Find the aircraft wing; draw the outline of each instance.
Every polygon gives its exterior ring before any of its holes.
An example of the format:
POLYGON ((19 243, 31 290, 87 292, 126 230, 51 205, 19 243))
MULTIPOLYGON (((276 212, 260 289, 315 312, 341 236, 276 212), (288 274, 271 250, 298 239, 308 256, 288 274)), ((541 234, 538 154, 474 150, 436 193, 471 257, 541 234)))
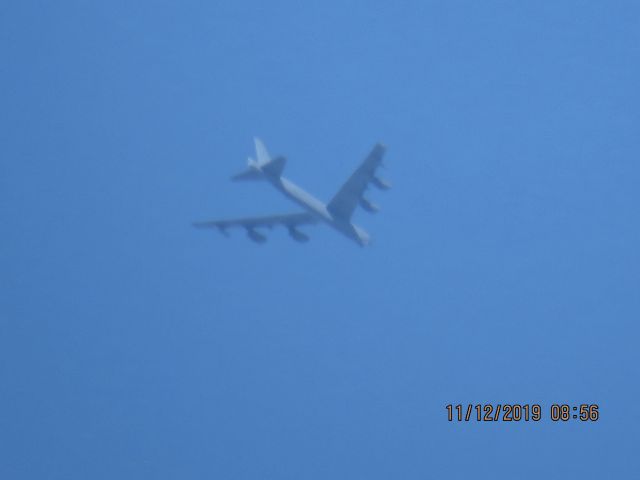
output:
POLYGON ((327 206, 327 208, 331 214, 338 218, 349 219, 358 204, 363 204, 365 208, 369 207, 373 210, 375 207, 363 198, 363 194, 369 183, 373 182, 381 188, 388 188, 387 184, 381 180, 375 177, 376 168, 381 164, 386 147, 378 142, 374 147, 370 153, 332 199, 327 206))
POLYGON ((282 225, 290 229, 294 229, 297 225, 313 224, 317 222, 317 218, 310 213, 303 212, 299 213, 253 217, 214 221, 194 222, 193 225, 198 228, 217 228, 224 233, 228 228, 235 227, 242 227, 250 231, 257 227, 266 227, 271 228, 277 225, 282 225))

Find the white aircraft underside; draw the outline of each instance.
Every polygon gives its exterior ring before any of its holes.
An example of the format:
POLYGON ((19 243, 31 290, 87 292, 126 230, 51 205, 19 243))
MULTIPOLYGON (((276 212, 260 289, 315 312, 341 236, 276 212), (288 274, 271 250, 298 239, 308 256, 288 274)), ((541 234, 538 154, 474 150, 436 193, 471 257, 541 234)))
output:
POLYGON ((298 226, 324 222, 362 246, 368 245, 370 238, 368 233, 350 221, 355 208, 359 205, 369 212, 376 212, 378 208, 362 195, 370 183, 384 190, 390 188, 389 184, 375 175, 376 168, 381 164, 386 147, 378 143, 329 203, 325 204, 321 201, 281 175, 286 162, 284 156, 271 159, 263 143, 257 137, 255 141, 257 161, 250 158, 248 168, 243 172, 232 177, 234 181, 249 180, 266 180, 305 210, 301 212, 288 214, 241 218, 226 220, 199 222, 193 224, 199 228, 216 228, 226 234, 227 229, 234 227, 245 228, 250 239, 258 243, 264 243, 267 237, 255 228, 283 225, 297 242, 306 242, 310 237, 297 229, 298 226))

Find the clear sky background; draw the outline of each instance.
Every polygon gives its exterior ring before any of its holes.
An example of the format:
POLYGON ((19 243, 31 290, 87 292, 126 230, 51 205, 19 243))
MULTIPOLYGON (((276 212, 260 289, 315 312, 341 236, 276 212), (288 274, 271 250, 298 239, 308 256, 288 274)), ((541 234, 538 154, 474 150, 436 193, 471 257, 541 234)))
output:
POLYGON ((640 218, 640 3, 633 1, 344 1, 338 2, 120 1, 4 1, 0 11, 0 479, 217 479, 640 478, 639 350, 640 218), (301 246, 277 228, 260 247, 239 231, 230 238, 191 228, 190 221, 297 210, 265 184, 233 184, 227 178, 244 168, 254 135, 262 137, 272 153, 288 156, 286 176, 327 201, 378 140, 388 145, 384 175, 395 189, 369 195, 383 209, 377 216, 358 211, 354 220, 372 234, 373 246, 363 249, 325 227, 307 227, 312 242, 301 246), (545 418, 538 423, 451 423, 446 420, 446 403, 541 403, 545 418), (552 403, 599 403, 601 416, 597 423, 553 423, 548 411, 552 403))

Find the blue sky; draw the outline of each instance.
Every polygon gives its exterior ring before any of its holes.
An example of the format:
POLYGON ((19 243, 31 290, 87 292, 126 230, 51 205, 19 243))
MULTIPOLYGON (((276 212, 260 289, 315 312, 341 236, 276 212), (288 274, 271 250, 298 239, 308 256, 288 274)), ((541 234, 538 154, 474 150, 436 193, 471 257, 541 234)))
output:
POLYGON ((36 2, 4 2, 0 8, 0 233, 0 477, 9 479, 258 478, 633 478, 639 475, 638 442, 640 278, 639 165, 640 6, 635 2, 380 1, 316 2, 36 2), (232 184, 227 177, 243 168, 257 134, 273 153, 288 157, 286 175, 322 199, 329 199, 377 140, 389 145, 384 175, 396 188, 370 194, 383 210, 375 216, 359 211, 354 219, 373 236, 373 246, 363 250, 325 227, 306 228, 313 240, 302 246, 275 229, 265 246, 254 245, 239 231, 229 239, 190 228, 191 220, 292 211, 292 205, 265 184, 232 184), (541 403, 545 417, 540 423, 448 423, 446 403, 541 403), (552 403, 599 403, 602 418, 596 423, 553 423, 547 416, 552 403))

